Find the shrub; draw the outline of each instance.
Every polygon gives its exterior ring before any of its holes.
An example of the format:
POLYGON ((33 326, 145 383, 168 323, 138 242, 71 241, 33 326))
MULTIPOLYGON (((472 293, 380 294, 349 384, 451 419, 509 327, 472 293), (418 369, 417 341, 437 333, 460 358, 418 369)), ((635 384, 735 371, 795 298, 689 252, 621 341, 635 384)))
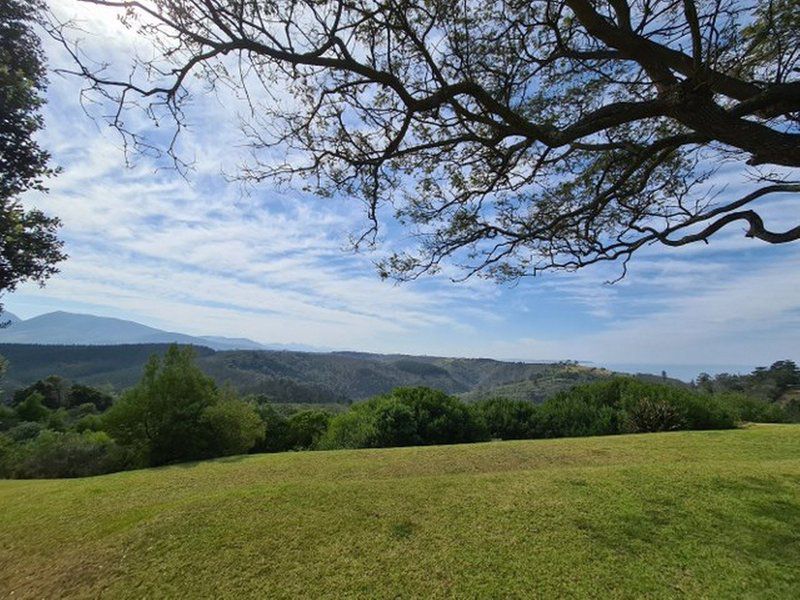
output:
POLYGON ((275 452, 289 450, 291 449, 291 433, 288 419, 267 402, 258 403, 257 411, 262 423, 262 430, 265 432, 263 438, 253 447, 252 451, 257 452, 275 452))
POLYGON ((438 390, 422 387, 414 388, 396 388, 389 397, 394 398, 411 409, 414 415, 419 443, 426 444, 447 444, 477 441, 485 438, 485 434, 463 402, 438 390))
POLYGON ((298 450, 314 448, 327 429, 330 418, 330 414, 321 410, 303 410, 295 413, 289 417, 287 422, 288 428, 288 442, 290 448, 298 450))
POLYGON ((620 432, 620 422, 623 415, 618 409, 589 398, 578 396, 561 395, 550 400, 541 405, 536 413, 532 429, 535 437, 551 438, 560 437, 569 437, 616 434, 620 432))
POLYGON ((232 398, 228 398, 206 408, 203 413, 202 420, 208 427, 210 432, 209 451, 210 456, 225 456, 246 453, 264 438, 265 433, 263 424, 257 412, 249 404, 232 398))
POLYGON ((23 478, 49 478, 80 477, 118 471, 133 466, 130 454, 121 449, 105 432, 61 433, 50 431, 44 431, 34 439, 18 447, 15 459, 9 470, 12 477, 23 478))
POLYGON ((29 394, 16 408, 16 413, 19 420, 33 422, 45 420, 49 416, 50 412, 43 404, 44 398, 40 392, 34 391, 29 394))
POLYGON ((318 448, 323 449, 363 448, 376 447, 377 437, 375 427, 375 415, 368 401, 354 405, 346 412, 334 416, 330 420, 327 430, 318 443, 318 448))
POLYGON ((685 427, 685 422, 681 413, 674 405, 663 400, 654 400, 648 397, 643 397, 627 408, 624 423, 624 430, 631 433, 657 432, 677 430, 685 427))
POLYGON ((86 431, 99 431, 103 430, 104 424, 103 418, 99 415, 93 414, 88 414, 77 420, 74 425, 74 430, 80 433, 86 431))
POLYGON ((24 442, 36 438, 44 429, 44 425, 40 422, 24 421, 7 431, 7 436, 15 442, 24 442))
POLYGON ((790 420, 789 416, 783 407, 775 403, 767 401, 763 399, 736 392, 727 392, 714 395, 722 405, 727 407, 735 413, 739 421, 748 422, 777 423, 786 422, 790 420))
POLYGON ((495 398, 477 402, 469 407, 476 420, 482 424, 490 438, 506 440, 519 439, 526 439, 532 437, 535 433, 536 406, 528 402, 510 400, 503 398, 495 398))
POLYGON ((19 420, 16 411, 11 407, 0 404, 0 431, 6 431, 16 425, 19 420))
POLYGON ((80 384, 73 384, 68 394, 67 403, 69 407, 74 407, 87 404, 93 405, 98 411, 102 412, 110 408, 113 403, 114 399, 110 394, 94 388, 80 384))
POLYGON ((462 402, 442 392, 425 388, 397 388, 392 392, 352 406, 348 412, 335 416, 331 421, 328 431, 320 441, 320 448, 357 448, 460 443, 486 439, 485 431, 478 419, 462 402))

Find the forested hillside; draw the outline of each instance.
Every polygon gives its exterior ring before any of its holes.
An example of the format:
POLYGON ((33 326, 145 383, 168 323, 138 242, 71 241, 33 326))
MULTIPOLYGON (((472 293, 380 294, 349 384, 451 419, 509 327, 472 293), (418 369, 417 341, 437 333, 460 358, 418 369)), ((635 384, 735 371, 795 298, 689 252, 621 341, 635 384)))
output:
MULTIPOLYGON (((516 382, 542 388, 533 399, 542 400, 569 386, 604 376, 608 372, 571 365, 540 363, 504 362, 495 360, 371 354, 350 352, 314 353, 287 351, 216 351, 203 347, 195 347, 199 366, 220 384, 229 384, 242 393, 264 394, 276 402, 309 403, 344 403, 365 399, 401 386, 427 386, 453 394, 460 394, 476 390, 489 390, 516 382)), ((109 386, 116 390, 126 389, 138 381, 147 358, 153 354, 163 355, 168 346, 164 344, 97 346, 72 346, 0 344, 0 353, 9 363, 3 387, 6 394, 55 373, 69 380, 95 386, 109 386)))

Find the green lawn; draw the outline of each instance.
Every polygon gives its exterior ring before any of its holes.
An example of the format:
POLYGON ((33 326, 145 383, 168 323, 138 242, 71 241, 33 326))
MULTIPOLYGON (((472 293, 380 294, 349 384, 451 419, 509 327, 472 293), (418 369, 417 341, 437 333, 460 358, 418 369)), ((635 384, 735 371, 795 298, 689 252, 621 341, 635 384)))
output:
POLYGON ((366 598, 709 597, 800 598, 800 426, 775 425, 720 432, 693 432, 397 449, 293 453, 240 457, 77 480, 0 481, 0 596, 18 598, 103 597, 366 598))

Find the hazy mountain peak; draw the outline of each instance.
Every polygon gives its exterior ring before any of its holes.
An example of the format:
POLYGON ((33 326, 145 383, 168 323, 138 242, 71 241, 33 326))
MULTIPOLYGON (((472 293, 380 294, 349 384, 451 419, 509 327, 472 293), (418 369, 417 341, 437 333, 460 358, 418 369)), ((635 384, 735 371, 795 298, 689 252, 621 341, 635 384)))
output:
POLYGON ((129 320, 60 310, 43 314, 23 321, 10 313, 5 313, 7 320, 13 321, 13 326, 0 330, 0 343, 38 344, 45 345, 107 345, 130 344, 176 343, 204 346, 217 350, 248 349, 258 349, 266 347, 252 340, 241 338, 226 338, 217 336, 203 337, 162 330, 129 320))

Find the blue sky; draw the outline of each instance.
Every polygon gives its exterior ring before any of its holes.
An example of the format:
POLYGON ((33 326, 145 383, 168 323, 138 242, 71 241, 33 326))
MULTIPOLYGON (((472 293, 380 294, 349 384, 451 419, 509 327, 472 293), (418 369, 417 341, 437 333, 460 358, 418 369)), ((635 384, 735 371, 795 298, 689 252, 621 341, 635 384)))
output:
MULTIPOLYGON (((186 179, 144 158, 128 169, 115 132, 86 116, 79 103, 80 81, 52 76, 42 141, 65 171, 52 183, 49 196, 29 195, 24 201, 61 217, 69 260, 44 289, 28 284, 4 299, 9 310, 24 318, 58 309, 132 319, 150 325, 193 334, 244 336, 266 343, 296 343, 328 348, 386 352, 551 360, 576 359, 611 365, 663 365, 668 372, 688 372, 678 365, 726 369, 750 367, 797 355, 800 326, 800 245, 770 246, 744 239, 741 225, 731 226, 709 245, 672 250, 650 248, 633 261, 627 278, 613 287, 603 283, 617 274, 619 266, 602 266, 571 274, 548 275, 503 288, 479 279, 456 285, 443 276, 400 285, 379 281, 372 262, 395 245, 407 242, 395 226, 373 253, 354 254, 344 249, 348 234, 364 226, 362 207, 357 201, 322 199, 267 183, 247 192, 222 177, 244 159, 234 108, 215 97, 198 97, 190 113, 191 129, 183 139, 184 153, 195 158, 195 168, 186 179)), ((91 35, 87 46, 97 55, 120 59, 133 42, 109 13, 82 13, 91 35)), ((781 198, 764 209, 770 225, 795 224, 800 216, 796 200, 781 198)), ((730 194, 749 189, 728 173, 730 194)), ((51 67, 63 66, 66 59, 50 47, 51 67)), ((63 1, 59 10, 74 11, 74 2, 63 1)))

